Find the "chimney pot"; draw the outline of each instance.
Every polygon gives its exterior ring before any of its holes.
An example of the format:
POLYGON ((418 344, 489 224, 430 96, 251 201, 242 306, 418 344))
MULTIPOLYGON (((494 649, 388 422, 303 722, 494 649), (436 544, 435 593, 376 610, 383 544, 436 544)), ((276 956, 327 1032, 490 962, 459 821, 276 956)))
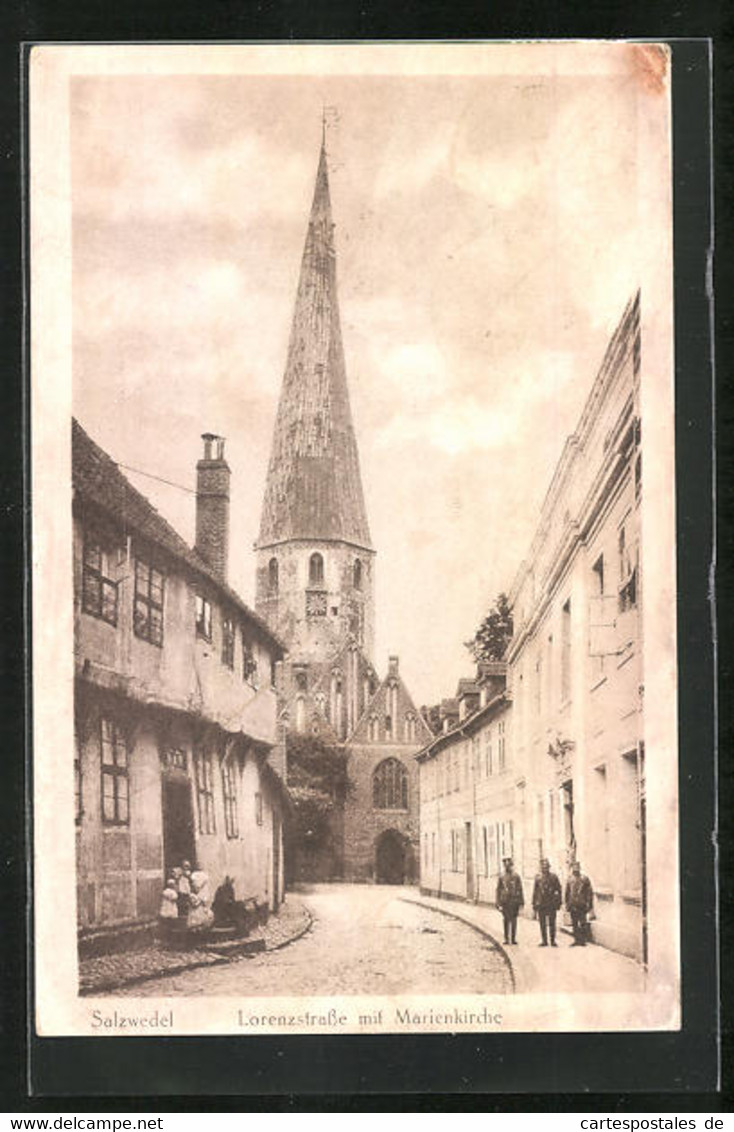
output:
POLYGON ((224 458, 224 448, 225 438, 213 433, 205 433, 201 435, 204 442, 204 454, 197 464, 196 527, 196 549, 199 554, 222 579, 226 581, 228 561, 230 474, 230 469, 224 458))

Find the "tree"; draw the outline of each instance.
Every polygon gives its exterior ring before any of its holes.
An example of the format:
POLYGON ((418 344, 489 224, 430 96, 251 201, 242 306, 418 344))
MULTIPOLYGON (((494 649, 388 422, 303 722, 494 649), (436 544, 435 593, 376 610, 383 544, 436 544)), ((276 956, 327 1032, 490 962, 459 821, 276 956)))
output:
POLYGON ((428 706, 425 705, 420 708, 420 712, 427 725, 434 735, 441 733, 440 705, 436 704, 428 706))
POLYGON ((295 818, 294 834, 297 841, 317 847, 327 848, 331 838, 331 818, 335 810, 342 806, 348 786, 346 756, 342 749, 327 744, 316 736, 289 732, 286 740, 287 774, 288 789, 293 802, 295 818))
POLYGON ((473 639, 464 643, 476 661, 499 661, 503 660, 513 633, 513 623, 512 612, 505 593, 500 592, 489 612, 481 623, 473 639))

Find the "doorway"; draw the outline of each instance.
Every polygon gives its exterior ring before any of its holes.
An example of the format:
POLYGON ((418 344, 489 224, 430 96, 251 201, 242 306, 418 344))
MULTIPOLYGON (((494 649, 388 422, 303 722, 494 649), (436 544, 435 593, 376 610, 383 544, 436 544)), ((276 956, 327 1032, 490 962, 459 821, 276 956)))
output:
POLYGON ((182 860, 188 860, 195 865, 195 840, 191 784, 187 778, 163 777, 162 782, 162 806, 164 865, 167 878, 173 867, 180 866, 182 860))
POLYGON ((400 885, 404 884, 406 879, 406 866, 405 839, 396 830, 388 830, 379 836, 376 842, 375 853, 375 879, 377 883, 400 885))

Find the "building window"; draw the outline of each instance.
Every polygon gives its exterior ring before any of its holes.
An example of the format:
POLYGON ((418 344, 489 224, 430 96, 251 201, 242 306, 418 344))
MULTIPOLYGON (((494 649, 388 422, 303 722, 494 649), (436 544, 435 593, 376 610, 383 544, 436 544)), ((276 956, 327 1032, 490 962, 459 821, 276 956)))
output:
POLYGON ((197 799, 199 827, 199 832, 203 834, 211 834, 215 832, 215 819, 213 785, 213 762, 211 753, 199 751, 195 758, 197 799))
POLYGON ((102 815, 103 823, 110 825, 129 825, 129 784, 127 743, 123 731, 115 721, 108 718, 102 718, 100 722, 101 730, 101 763, 102 815))
POLYGON ((512 819, 509 821, 500 823, 499 829, 500 839, 500 857, 503 859, 507 857, 514 858, 514 832, 512 819))
POLYGON ((605 593, 604 580, 604 557, 602 553, 598 558, 591 568, 594 576, 594 586, 593 584, 594 596, 602 597, 605 593))
POLYGON ((590 615, 590 645, 589 650, 591 661, 591 675, 594 683, 604 675, 604 655, 594 651, 600 645, 597 640, 598 630, 596 623, 600 616, 604 620, 605 573, 604 566, 604 556, 600 555, 592 567, 590 615), (595 612, 598 607, 599 613, 595 612))
POLYGON ((201 595, 196 594, 196 634, 209 642, 212 638, 212 610, 211 603, 201 595))
POLYGON ((279 565, 276 558, 271 558, 268 565, 268 587, 271 593, 277 593, 279 588, 279 565))
POLYGON ((316 552, 311 555, 309 562, 309 586, 319 586, 323 585, 324 579, 324 563, 322 555, 316 552))
POLYGON ((619 844, 621 863, 620 878, 622 891, 631 895, 641 894, 642 882, 642 835, 644 816, 644 788, 642 754, 638 757, 636 751, 625 753, 620 759, 618 769, 618 799, 615 809, 616 823, 615 840, 619 844))
POLYGON ((258 667, 256 657, 252 646, 243 633, 242 642, 242 650, 243 680, 257 687, 257 677, 258 667))
POLYGON ((305 701, 303 696, 299 695, 296 700, 295 725, 296 731, 303 732, 305 728, 305 701))
POLYGON ((380 763, 373 773, 373 808, 381 810, 394 810, 399 809, 406 810, 408 806, 408 786, 406 769, 400 760, 393 758, 389 758, 380 763))
POLYGON ((368 723, 368 737, 370 742, 377 742, 379 739, 379 726, 378 717, 375 715, 370 715, 368 723))
POLYGON ((229 618, 223 618, 222 625, 222 663, 232 669, 234 665, 235 635, 235 628, 234 621, 229 618))
POLYGON ((255 795, 255 819, 258 826, 263 826, 263 798, 261 793, 258 791, 255 795))
MULTIPOLYGON (((592 832, 594 879, 598 886, 605 887, 610 884, 610 871, 611 849, 609 803, 607 773, 606 766, 595 766, 591 784, 595 818, 592 832)), ((626 836, 630 835, 626 830, 626 836)))
POLYGON ((561 620, 561 701, 565 703, 570 698, 571 690, 571 603, 569 598, 562 607, 561 620))
POLYGON ((461 831, 454 828, 451 832, 451 863, 452 871, 458 872, 462 870, 462 850, 461 831))
POLYGON ((74 784, 75 806, 75 824, 81 824, 83 813, 83 800, 82 777, 81 761, 79 745, 77 743, 74 762, 74 784))
POLYGON ((187 768, 186 750, 175 747, 167 747, 163 752, 162 758, 165 768, 172 770, 177 770, 185 772, 187 768))
POLYGON ((498 723, 498 772, 501 773, 506 769, 505 725, 504 720, 498 723))
POLYGON ((619 582, 619 612, 624 612, 635 607, 637 603, 637 573, 636 566, 633 560, 632 550, 625 525, 622 525, 619 531, 618 540, 619 582))
POLYGON ((223 795, 224 803, 225 830, 227 838, 233 839, 239 837, 237 801, 236 775, 231 759, 225 759, 222 766, 223 795))
POLYGON ((392 719, 389 714, 385 716, 384 726, 385 724, 385 734, 386 740, 390 740, 392 736, 392 719))
POLYGON ((356 559, 354 563, 353 572, 353 584, 355 589, 361 590, 362 586, 362 564, 360 559, 356 559))
POLYGON ((475 779, 479 777, 481 771, 480 752, 480 735, 478 734, 472 737, 471 748, 472 755, 471 770, 471 779, 475 779))
POLYGON ((490 777, 493 772, 492 741, 492 729, 490 725, 485 732, 485 777, 490 777))
POLYGON ((416 738, 416 720, 413 713, 407 713, 405 720, 405 737, 407 742, 414 742, 416 738))
POLYGON ((158 646, 162 646, 163 636, 163 617, 164 577, 162 573, 146 562, 136 558, 134 601, 134 631, 136 636, 158 646))
POLYGON ((91 539, 87 539, 84 544, 82 590, 82 610, 116 627, 118 616, 118 586, 109 576, 108 556, 99 543, 91 539))

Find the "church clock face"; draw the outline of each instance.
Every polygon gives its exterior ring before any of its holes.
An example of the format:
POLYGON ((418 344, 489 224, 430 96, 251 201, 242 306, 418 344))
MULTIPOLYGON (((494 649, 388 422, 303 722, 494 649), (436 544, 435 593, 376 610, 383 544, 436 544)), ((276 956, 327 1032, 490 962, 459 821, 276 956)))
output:
POLYGON ((306 596, 306 613, 307 617, 321 617, 326 615, 327 611, 327 594, 323 591, 307 591, 306 596))

